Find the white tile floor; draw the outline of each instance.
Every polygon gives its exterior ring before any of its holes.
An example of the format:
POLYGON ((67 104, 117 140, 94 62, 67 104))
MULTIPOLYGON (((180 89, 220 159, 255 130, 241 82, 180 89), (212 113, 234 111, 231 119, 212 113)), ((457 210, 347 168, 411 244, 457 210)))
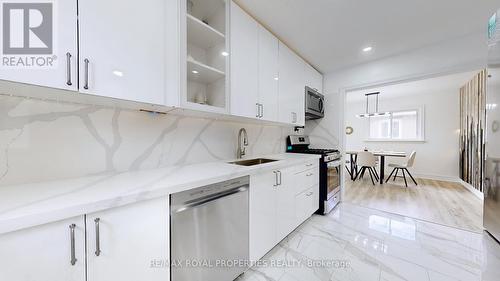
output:
POLYGON ((314 216, 302 225, 264 257, 264 263, 251 269, 237 279, 239 281, 286 281, 347 280, 361 281, 380 280, 394 281, 399 280, 432 281, 463 280, 500 280, 500 246, 490 238, 481 234, 421 221, 354 205, 343 203, 328 216, 314 216))

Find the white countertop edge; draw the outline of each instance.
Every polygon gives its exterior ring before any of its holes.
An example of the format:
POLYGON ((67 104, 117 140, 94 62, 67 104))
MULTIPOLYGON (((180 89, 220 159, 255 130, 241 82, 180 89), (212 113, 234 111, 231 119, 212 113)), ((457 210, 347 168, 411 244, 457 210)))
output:
MULTIPOLYGON (((128 188, 123 187, 123 194, 117 194, 110 196, 100 196, 96 194, 95 199, 85 201, 49 210, 42 209, 23 213, 23 209, 36 209, 36 203, 21 208, 18 215, 15 210, 4 213, 0 213, 0 234, 2 234, 66 219, 105 210, 119 207, 143 201, 157 198, 199 187, 244 176, 249 176, 274 169, 283 168, 296 165, 312 159, 319 159, 320 155, 283 153, 284 154, 259 156, 253 157, 248 159, 263 157, 262 158, 278 159, 278 161, 249 167, 241 166, 237 166, 227 163, 235 160, 227 160, 210 163, 201 163, 205 165, 228 165, 227 168, 232 170, 225 174, 214 176, 209 176, 191 181, 177 183, 170 185, 158 184, 155 182, 168 182, 168 178, 173 170, 194 167, 200 164, 185 165, 181 166, 171 166, 172 170, 168 170, 165 176, 148 183, 145 183, 146 189, 142 188, 129 192, 128 188)), ((119 176, 137 173, 135 172, 127 172, 123 173, 111 174, 98 179, 96 185, 101 185, 119 176)), ((151 170, 146 170, 141 172, 153 172, 156 170, 160 171, 166 168, 151 170)), ((47 183, 41 183, 37 185, 47 187, 47 183)), ((16 188, 16 185, 11 187, 0 187, 1 188, 16 188)), ((59 183, 55 180, 54 184, 59 183)), ((65 198, 58 198, 61 200, 65 198)))

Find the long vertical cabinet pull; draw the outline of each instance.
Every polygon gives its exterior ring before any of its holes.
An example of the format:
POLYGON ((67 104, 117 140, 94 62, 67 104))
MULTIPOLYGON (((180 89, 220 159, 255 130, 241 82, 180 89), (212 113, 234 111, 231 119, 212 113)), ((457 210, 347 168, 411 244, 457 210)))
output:
POLYGON ((257 111, 256 116, 258 118, 260 118, 260 104, 258 103, 256 103, 256 107, 257 111))
POLYGON ((85 67, 84 74, 85 74, 84 89, 88 90, 89 88, 89 61, 90 60, 86 59, 84 61, 85 66, 83 67, 85 67))
POLYGON ((282 175, 281 171, 278 171, 279 177, 279 181, 278 185, 282 185, 282 175))
POLYGON ((263 104, 260 104, 261 110, 260 118, 263 118, 264 114, 264 108, 263 104))
POLYGON ((96 245, 96 249, 95 254, 96 256, 100 256, 101 252, 100 247, 100 232, 99 228, 100 222, 100 218, 96 218, 94 221, 95 225, 95 232, 96 242, 95 240, 96 245))
POLYGON ((69 87, 70 86, 72 85, 71 76, 71 57, 72 57, 71 53, 67 52, 66 54, 67 66, 67 79, 66 83, 69 87))
POLYGON ((273 186, 275 187, 278 186, 278 173, 277 175, 278 171, 273 171, 273 172, 275 175, 275 182, 273 186))
POLYGON ((70 262, 73 267, 76 263, 77 262, 75 250, 75 229, 76 225, 75 224, 71 224, 69 227, 70 231, 70 239, 71 257, 70 262))

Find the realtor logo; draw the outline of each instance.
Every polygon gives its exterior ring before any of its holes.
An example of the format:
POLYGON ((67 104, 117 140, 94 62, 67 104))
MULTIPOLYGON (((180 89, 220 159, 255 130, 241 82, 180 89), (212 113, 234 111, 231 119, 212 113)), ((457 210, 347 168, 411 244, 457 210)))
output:
POLYGON ((54 48, 54 3, 45 1, 38 2, 22 3, 19 1, 2 1, 1 11, 2 19, 2 67, 29 68, 42 68, 53 67, 56 59, 54 48))

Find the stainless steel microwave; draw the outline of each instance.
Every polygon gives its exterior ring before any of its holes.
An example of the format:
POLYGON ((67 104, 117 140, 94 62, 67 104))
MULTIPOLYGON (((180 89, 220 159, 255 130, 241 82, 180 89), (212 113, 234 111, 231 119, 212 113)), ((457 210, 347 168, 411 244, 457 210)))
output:
POLYGON ((305 89, 305 116, 306 120, 319 119, 324 117, 324 96, 321 94, 315 89, 306 86, 305 89))

